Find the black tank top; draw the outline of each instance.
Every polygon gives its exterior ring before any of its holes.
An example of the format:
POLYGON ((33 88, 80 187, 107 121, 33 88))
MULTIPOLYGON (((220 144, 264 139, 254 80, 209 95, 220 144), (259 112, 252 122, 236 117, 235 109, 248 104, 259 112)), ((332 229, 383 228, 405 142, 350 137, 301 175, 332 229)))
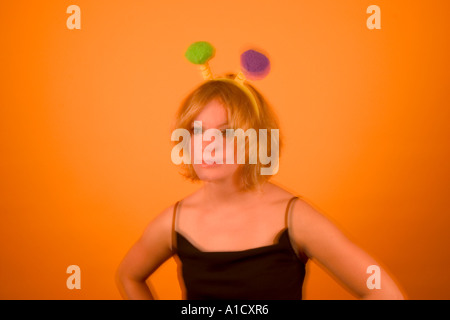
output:
POLYGON ((288 221, 291 204, 298 197, 293 197, 288 202, 285 215, 285 227, 277 234, 275 244, 240 251, 220 252, 202 251, 197 248, 186 238, 175 230, 175 223, 176 215, 179 210, 179 201, 175 204, 173 220, 173 247, 181 262, 181 274, 184 281, 185 291, 185 298, 189 300, 205 300, 210 299, 219 300, 223 299, 236 300, 302 300, 302 290, 305 273, 305 265, 308 259, 302 252, 296 253, 289 236, 288 221))

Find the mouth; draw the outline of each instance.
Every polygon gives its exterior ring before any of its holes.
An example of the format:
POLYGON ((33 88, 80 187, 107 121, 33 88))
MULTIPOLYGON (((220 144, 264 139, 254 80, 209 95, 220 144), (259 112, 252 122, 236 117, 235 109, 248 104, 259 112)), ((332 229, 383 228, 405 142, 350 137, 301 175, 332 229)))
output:
POLYGON ((221 164, 213 163, 209 164, 204 161, 203 161, 201 165, 199 166, 202 168, 210 168, 217 167, 221 164))

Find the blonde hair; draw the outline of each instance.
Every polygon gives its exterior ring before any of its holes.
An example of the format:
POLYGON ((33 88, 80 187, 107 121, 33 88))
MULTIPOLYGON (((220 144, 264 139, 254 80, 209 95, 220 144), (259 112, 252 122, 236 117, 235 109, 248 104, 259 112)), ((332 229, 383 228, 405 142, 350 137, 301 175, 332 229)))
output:
MULTIPOLYGON (((209 102, 215 100, 220 102, 227 108, 228 116, 228 123, 230 127, 235 130, 239 128, 245 130, 252 128, 256 130, 259 140, 259 129, 267 129, 267 154, 271 154, 272 144, 278 142, 279 156, 281 155, 282 144, 282 136, 280 132, 278 141, 273 141, 271 133, 272 129, 279 129, 279 121, 272 108, 263 96, 252 86, 247 83, 244 84, 253 94, 257 103, 258 113, 250 99, 244 91, 236 85, 228 81, 209 80, 198 87, 189 94, 182 102, 176 114, 176 118, 173 129, 177 129, 182 128, 190 131, 195 118, 209 102)), ((256 164, 252 164, 248 163, 248 137, 245 137, 246 151, 246 161, 241 167, 239 174, 242 181, 244 190, 253 190, 257 187, 270 179, 272 175, 260 175, 260 168, 270 166, 270 164, 262 165, 258 155, 256 164)), ((200 181, 192 165, 181 163, 182 170, 180 173, 186 178, 194 182, 200 181)), ((234 79, 236 75, 232 74, 227 74, 222 78, 234 79)))

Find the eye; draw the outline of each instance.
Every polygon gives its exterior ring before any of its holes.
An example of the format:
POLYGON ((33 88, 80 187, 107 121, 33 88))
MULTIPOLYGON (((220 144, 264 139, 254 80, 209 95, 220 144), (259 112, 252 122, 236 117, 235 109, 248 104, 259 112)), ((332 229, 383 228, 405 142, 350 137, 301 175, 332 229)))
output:
POLYGON ((228 135, 230 138, 234 138, 234 133, 233 129, 229 128, 227 129, 220 130, 223 137, 227 137, 227 130, 231 130, 230 131, 228 134, 228 135))
POLYGON ((202 134, 202 129, 200 128, 196 128, 192 127, 190 131, 195 135, 200 134, 202 134))

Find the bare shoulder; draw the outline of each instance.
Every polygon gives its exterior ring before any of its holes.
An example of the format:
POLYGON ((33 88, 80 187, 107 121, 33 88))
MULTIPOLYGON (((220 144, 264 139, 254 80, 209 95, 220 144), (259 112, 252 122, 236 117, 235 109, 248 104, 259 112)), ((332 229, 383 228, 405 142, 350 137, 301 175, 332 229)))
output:
POLYGON ((141 240, 148 243, 151 242, 157 242, 166 248, 171 250, 172 246, 172 226, 174 214, 174 210, 177 202, 175 202, 165 208, 152 219, 148 224, 145 229, 141 238, 141 240))
POLYGON ((187 206, 192 207, 190 206, 194 207, 197 206, 202 203, 202 199, 201 195, 203 187, 202 187, 189 194, 185 195, 182 199, 182 204, 183 208, 187 206))
POLYGON ((312 204, 312 202, 308 200, 301 196, 297 195, 298 199, 295 201, 295 205, 293 208, 293 214, 296 218, 297 220, 301 218, 304 219, 314 218, 318 218, 323 215, 316 206, 312 204))
POLYGON ((166 229, 171 229, 173 215, 176 203, 176 202, 171 204, 165 208, 158 214, 152 220, 149 225, 154 224, 154 225, 158 225, 163 228, 166 229))
POLYGON ((349 242, 347 238, 333 221, 322 212, 312 202, 301 197, 299 197, 296 202, 292 211, 292 216, 291 220, 292 226, 292 235, 297 245, 310 257, 314 256, 318 250, 326 251, 329 243, 340 244, 349 242))
POLYGON ((315 205, 309 200, 307 200, 303 197, 299 196, 292 210, 292 220, 293 228, 303 235, 306 235, 310 233, 314 233, 325 226, 329 226, 333 225, 330 219, 315 205))
POLYGON ((273 201, 277 202, 278 201, 282 203, 285 203, 285 201, 297 196, 295 193, 289 191, 285 188, 276 184, 269 182, 266 187, 265 189, 266 197, 269 201, 273 201))

